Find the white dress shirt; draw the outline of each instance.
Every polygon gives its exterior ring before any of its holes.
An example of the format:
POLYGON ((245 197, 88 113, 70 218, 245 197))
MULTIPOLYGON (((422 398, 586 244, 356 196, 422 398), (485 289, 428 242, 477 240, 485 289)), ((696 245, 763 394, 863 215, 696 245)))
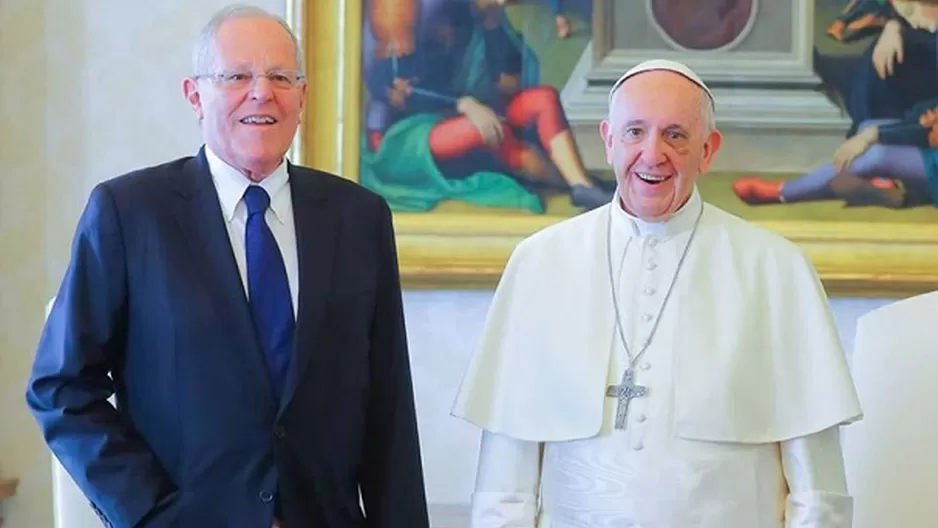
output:
MULTIPOLYGON (((206 145, 205 151, 213 182, 217 192, 223 216, 246 296, 248 291, 245 240, 245 231, 247 216, 247 209, 243 199, 244 192, 253 183, 243 174, 222 160, 206 145)), ((286 159, 274 172, 257 184, 266 190, 270 198, 270 206, 264 217, 280 249, 286 270, 295 317, 298 309, 298 263, 295 228, 290 185, 286 159)))

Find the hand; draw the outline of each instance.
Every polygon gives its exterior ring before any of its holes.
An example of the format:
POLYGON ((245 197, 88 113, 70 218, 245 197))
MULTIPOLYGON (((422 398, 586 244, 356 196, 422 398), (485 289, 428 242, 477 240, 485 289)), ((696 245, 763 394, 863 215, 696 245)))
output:
POLYGON ((928 128, 938 126, 938 108, 933 108, 924 112, 919 118, 919 125, 924 128, 928 128))
POLYGON ((900 23, 894 20, 890 20, 884 27, 880 35, 874 48, 872 59, 874 68, 881 79, 893 74, 895 64, 902 64, 904 56, 904 49, 900 23))
POLYGON ((396 108, 401 109, 405 107, 407 98, 409 97, 412 92, 410 79, 395 78, 393 82, 392 87, 387 90, 387 97, 390 104, 396 108))
POLYGON ((487 145, 493 147, 498 145, 501 141, 503 137, 502 125, 498 117, 492 109, 470 96, 459 98, 457 105, 457 110, 468 118, 473 125, 477 128, 487 145))
POLYGON ((848 170, 855 159, 867 151, 878 139, 878 129, 875 125, 866 128, 847 140, 835 151, 833 164, 837 174, 843 174, 848 170))

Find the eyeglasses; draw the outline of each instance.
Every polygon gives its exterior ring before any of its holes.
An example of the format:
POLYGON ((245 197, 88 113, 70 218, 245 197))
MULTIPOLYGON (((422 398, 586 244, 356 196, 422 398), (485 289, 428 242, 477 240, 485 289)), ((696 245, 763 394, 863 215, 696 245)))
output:
POLYGON ((254 83, 261 77, 266 77, 274 89, 278 89, 285 90, 294 88, 306 80, 304 76, 295 71, 278 70, 262 74, 255 73, 251 71, 243 71, 225 72, 195 75, 195 79, 209 79, 215 82, 225 89, 234 90, 246 89, 254 86, 254 83))

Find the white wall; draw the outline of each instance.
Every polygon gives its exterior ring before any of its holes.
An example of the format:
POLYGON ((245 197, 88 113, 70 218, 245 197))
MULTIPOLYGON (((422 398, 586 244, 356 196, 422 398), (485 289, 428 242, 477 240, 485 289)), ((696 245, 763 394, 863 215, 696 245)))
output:
MULTIPOLYGON (((192 153, 198 146, 198 130, 181 94, 181 78, 189 72, 190 43, 201 25, 225 0, 162 0, 151 2, 116 2, 109 0, 0 0, 0 168, 0 348, 0 476, 17 476, 22 480, 19 494, 4 506, 9 528, 51 528, 50 464, 46 450, 23 402, 23 389, 41 324, 44 300, 52 295, 64 269, 74 224, 93 184, 136 167, 192 153)), ((458 504, 466 502, 472 486, 478 433, 448 415, 449 406, 491 297, 489 292, 408 292, 405 297, 430 500, 436 504, 458 504)), ((885 301, 839 299, 834 301, 840 326, 849 346, 857 316, 885 301)), ((254 0, 257 4, 283 14, 283 0, 254 0)))

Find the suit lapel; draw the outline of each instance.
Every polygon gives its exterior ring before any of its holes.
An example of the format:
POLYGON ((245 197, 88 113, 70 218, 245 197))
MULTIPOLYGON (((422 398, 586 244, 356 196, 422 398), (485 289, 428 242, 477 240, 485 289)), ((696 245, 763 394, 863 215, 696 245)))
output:
POLYGON ((273 406, 273 394, 264 359, 253 328, 253 324, 244 289, 231 246, 217 194, 211 178, 203 147, 199 154, 184 165, 177 183, 176 219, 191 251, 193 266, 198 267, 215 302, 214 306, 228 323, 222 331, 235 333, 234 343, 242 345, 234 347, 232 359, 240 362, 247 387, 262 385, 271 398, 267 403, 273 406))
POLYGON ((297 246, 299 287, 297 321, 293 356, 279 410, 281 414, 293 397, 298 384, 313 358, 323 358, 314 348, 316 335, 321 325, 330 291, 335 246, 341 227, 341 220, 330 205, 316 178, 288 164, 297 246))

